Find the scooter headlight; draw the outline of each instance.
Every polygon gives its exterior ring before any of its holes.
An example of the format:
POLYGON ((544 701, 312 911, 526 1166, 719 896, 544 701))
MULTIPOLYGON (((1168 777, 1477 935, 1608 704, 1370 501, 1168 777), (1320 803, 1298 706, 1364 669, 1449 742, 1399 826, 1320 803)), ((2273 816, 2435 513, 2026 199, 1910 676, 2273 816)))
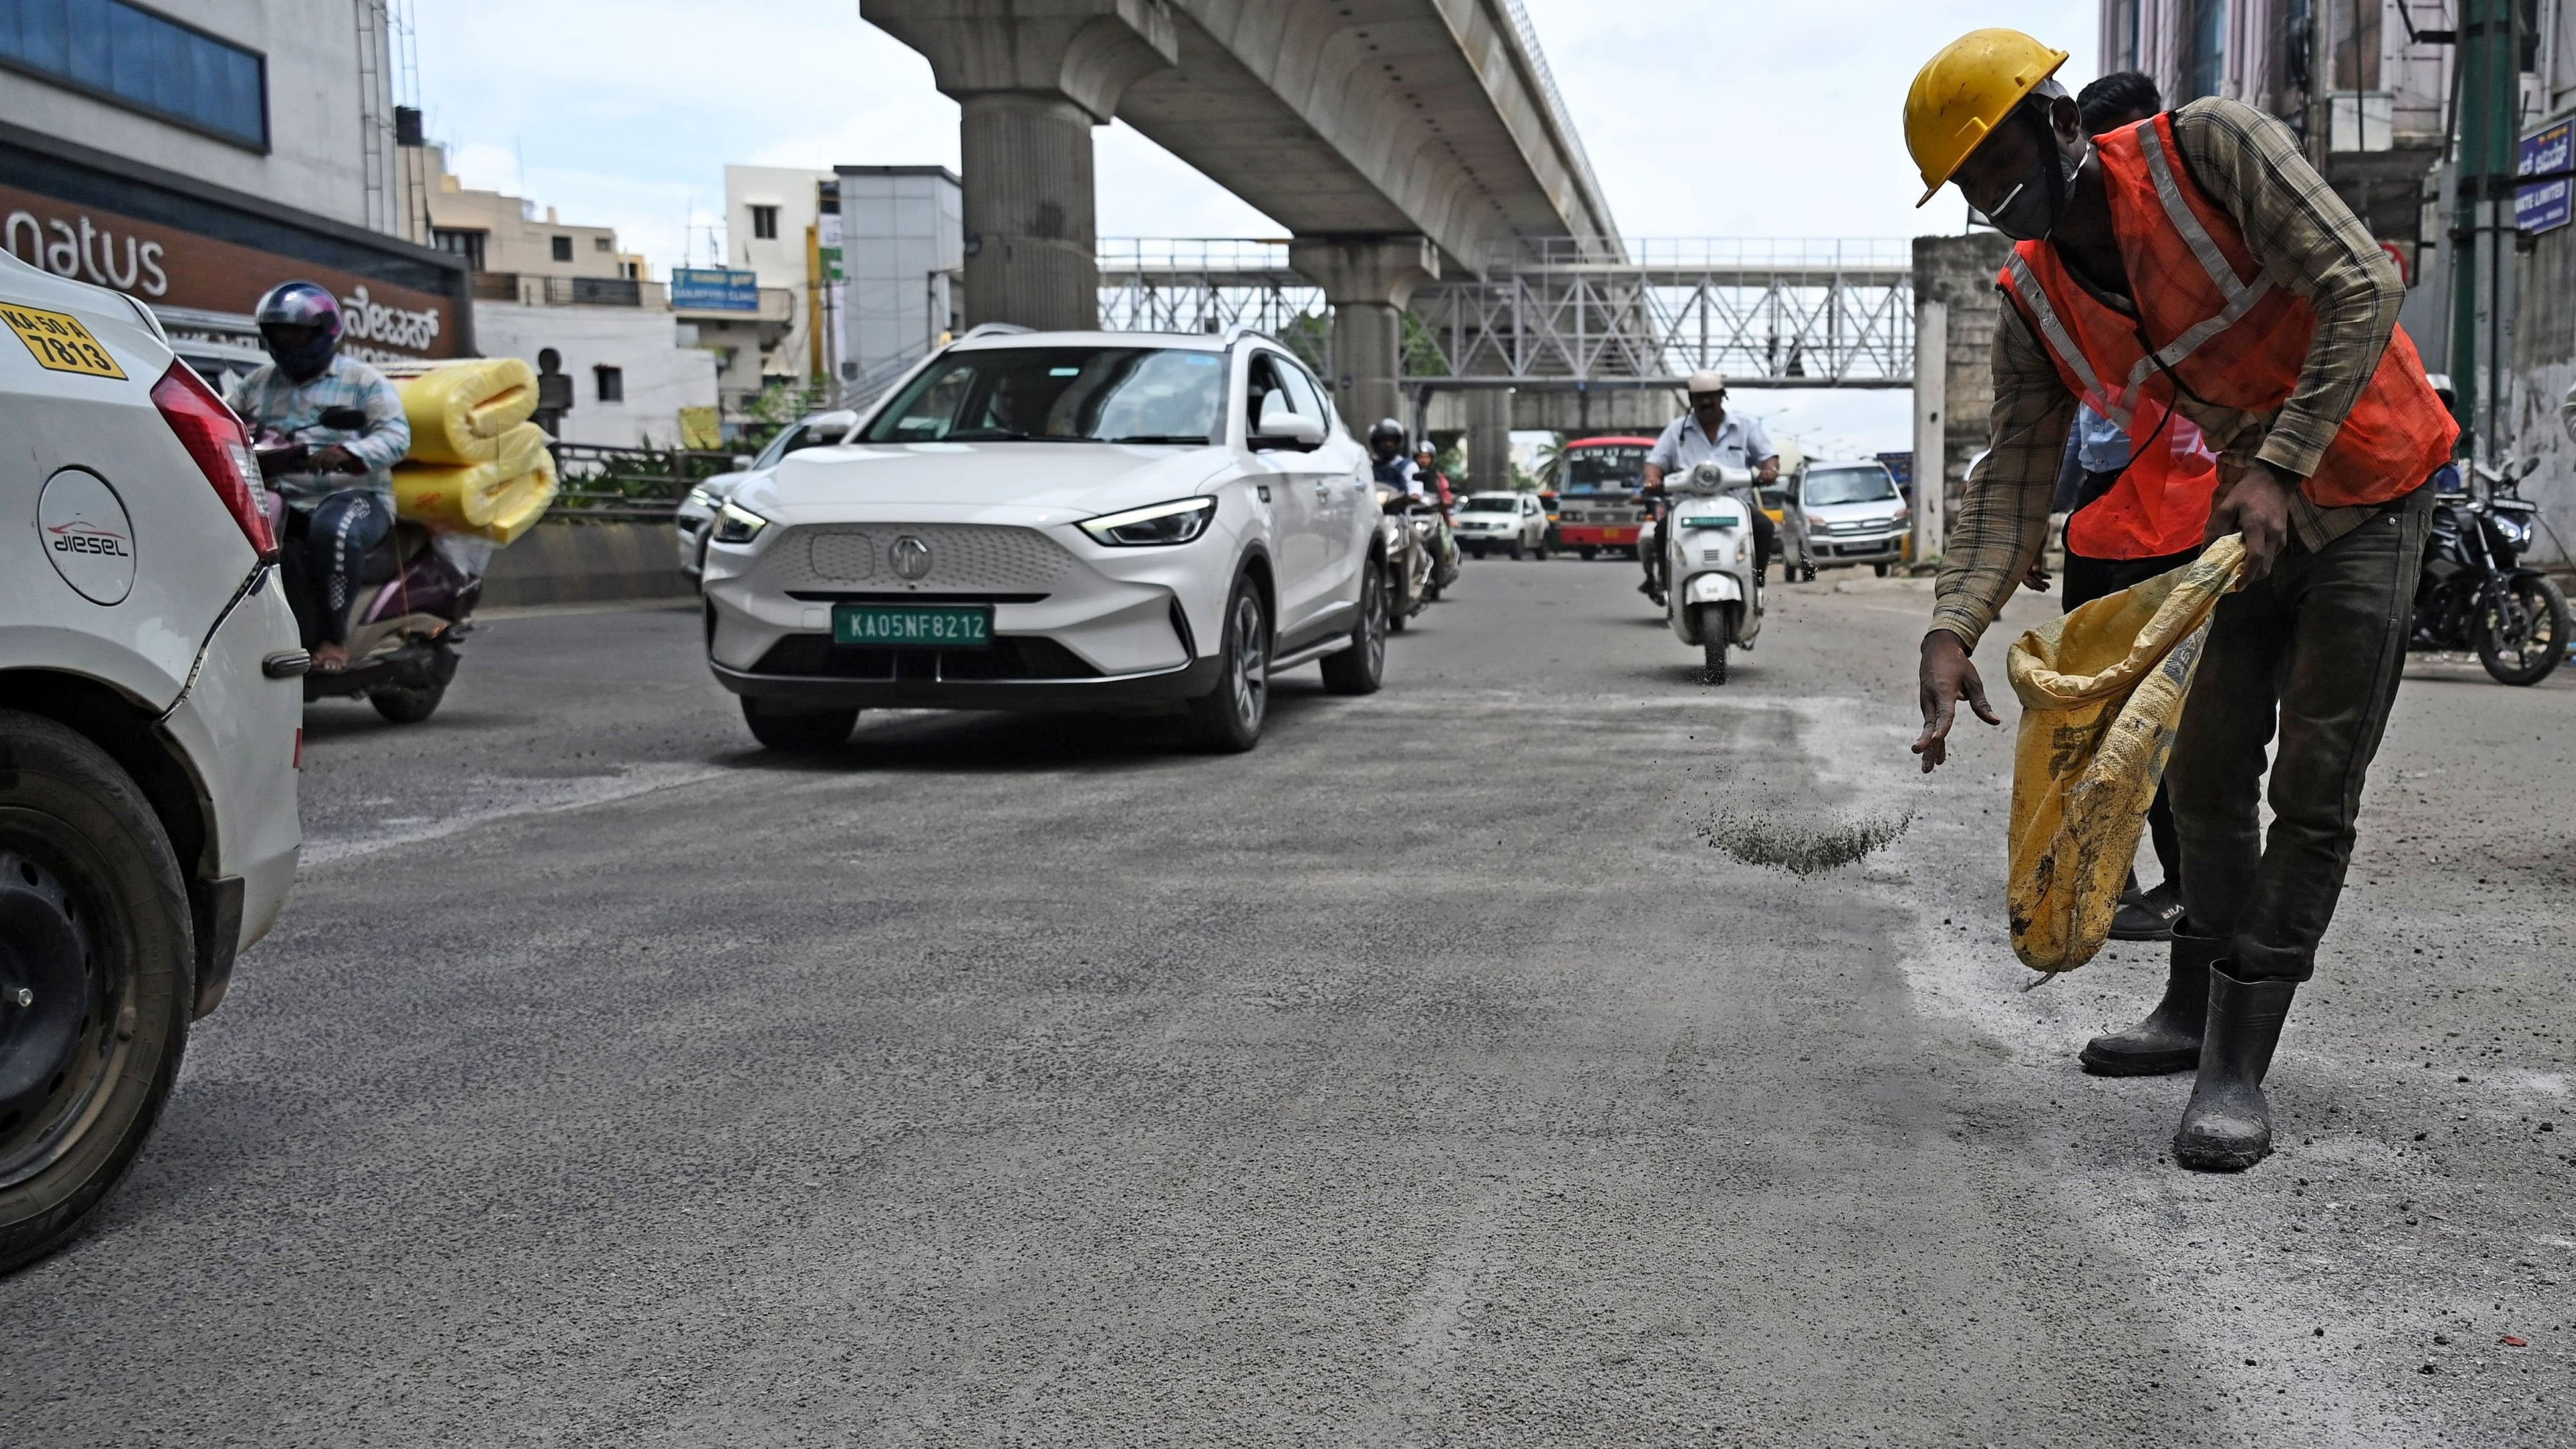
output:
POLYGON ((2518 550, 2528 546, 2533 531, 2527 522, 2509 513, 2500 511, 2489 516, 2497 531, 2509 545, 2518 550))

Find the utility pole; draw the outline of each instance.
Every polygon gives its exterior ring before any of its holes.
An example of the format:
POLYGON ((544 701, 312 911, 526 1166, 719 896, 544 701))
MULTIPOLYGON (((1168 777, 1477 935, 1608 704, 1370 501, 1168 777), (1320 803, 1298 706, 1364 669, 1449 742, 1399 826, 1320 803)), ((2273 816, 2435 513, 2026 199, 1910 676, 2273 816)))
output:
POLYGON ((2504 375, 2510 359, 2503 355, 2507 270, 2511 265, 2512 204, 2519 139, 2519 0, 2463 0, 2455 63, 2461 67, 2458 97, 2459 144, 2451 261, 2453 313, 2450 370, 2464 423, 2473 430, 2476 458, 2492 463, 2500 450, 2504 375))

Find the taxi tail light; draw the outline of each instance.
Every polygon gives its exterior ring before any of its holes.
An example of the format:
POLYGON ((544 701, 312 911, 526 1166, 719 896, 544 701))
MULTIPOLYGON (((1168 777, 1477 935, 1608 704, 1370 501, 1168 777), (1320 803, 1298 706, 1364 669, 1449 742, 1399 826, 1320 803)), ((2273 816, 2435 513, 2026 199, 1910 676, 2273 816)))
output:
POLYGON ((154 404, 223 503, 263 563, 275 562, 280 552, 260 503, 261 475, 244 426, 215 393, 183 361, 175 361, 150 392, 154 404))

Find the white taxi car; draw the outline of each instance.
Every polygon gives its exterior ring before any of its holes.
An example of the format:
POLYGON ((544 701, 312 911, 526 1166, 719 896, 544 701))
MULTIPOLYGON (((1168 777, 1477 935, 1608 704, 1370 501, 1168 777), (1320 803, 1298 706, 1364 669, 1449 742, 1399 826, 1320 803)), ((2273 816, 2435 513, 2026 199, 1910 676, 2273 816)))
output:
POLYGON ((1540 500, 1535 493, 1509 492, 1489 492, 1469 494, 1459 505, 1454 532, 1460 547, 1479 558, 1496 551, 1506 552, 1514 559, 1532 556, 1543 559, 1547 556, 1549 521, 1540 500))
POLYGON ((260 478, 243 425, 173 351, 153 317, 119 293, 56 277, 0 254, 0 510, 11 522, 0 530, 0 1272, 65 1242, 134 1160, 175 1080, 189 1024, 222 999, 238 952, 264 935, 288 895, 300 846, 296 794, 305 652, 273 562, 277 551, 259 507, 260 478))
POLYGON ((1381 682, 1388 613, 1367 455, 1335 418, 1327 393, 1289 350, 1259 334, 1038 333, 987 325, 927 358, 840 444, 792 451, 736 489, 717 513, 704 561, 708 659, 719 682, 739 696, 752 734, 772 749, 828 749, 846 740, 861 708, 1064 709, 1184 705, 1208 748, 1239 752, 1258 742, 1272 673, 1315 660, 1333 691, 1371 693, 1381 682))

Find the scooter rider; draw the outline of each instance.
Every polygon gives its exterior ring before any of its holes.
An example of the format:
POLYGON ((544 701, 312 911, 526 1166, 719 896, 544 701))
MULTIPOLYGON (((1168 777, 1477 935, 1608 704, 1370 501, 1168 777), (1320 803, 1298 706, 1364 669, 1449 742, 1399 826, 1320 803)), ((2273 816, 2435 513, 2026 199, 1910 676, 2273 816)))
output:
MULTIPOLYGON (((1757 487, 1771 485, 1778 477, 1779 457, 1759 419, 1732 415, 1725 407, 1726 383, 1722 373, 1706 370, 1694 374, 1687 383, 1690 411, 1667 426, 1648 455, 1644 468, 1642 494, 1658 510, 1666 498, 1665 478, 1686 473, 1703 461, 1714 461, 1728 468, 1751 470, 1757 487)), ((1760 577, 1777 548, 1777 534, 1752 487, 1737 491, 1749 514, 1755 538, 1754 576, 1760 577)), ((1659 589, 1658 561, 1651 550, 1640 550, 1645 576, 1639 591, 1653 598, 1659 589)))
POLYGON ((347 668, 347 616, 363 561, 394 525, 395 509, 390 469, 407 454, 412 438, 400 395, 382 373, 362 362, 338 355, 343 323, 338 303, 327 289, 307 281, 287 281, 267 291, 254 313, 272 363, 252 371, 233 388, 226 401, 261 436, 305 445, 309 451, 269 480, 288 504, 291 599, 308 614, 315 672, 335 673, 347 668))

